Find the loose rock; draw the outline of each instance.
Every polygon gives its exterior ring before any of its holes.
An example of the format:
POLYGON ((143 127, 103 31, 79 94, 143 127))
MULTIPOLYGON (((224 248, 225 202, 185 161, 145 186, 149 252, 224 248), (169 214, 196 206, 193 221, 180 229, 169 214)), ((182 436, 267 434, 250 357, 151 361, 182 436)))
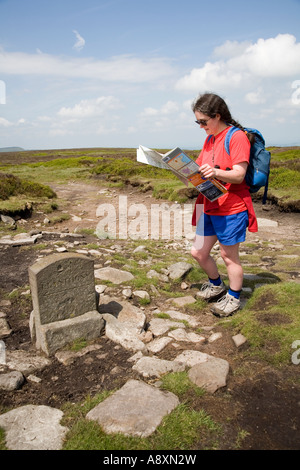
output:
POLYGON ((229 372, 229 363, 225 360, 209 356, 208 361, 195 365, 189 370, 188 375, 191 381, 199 387, 204 389, 209 392, 212 393, 225 386, 226 386, 227 377, 229 372))
POLYGON ((9 391, 11 391, 19 389, 24 382, 24 377, 22 373, 17 371, 13 371, 5 374, 0 375, 0 390, 9 391))

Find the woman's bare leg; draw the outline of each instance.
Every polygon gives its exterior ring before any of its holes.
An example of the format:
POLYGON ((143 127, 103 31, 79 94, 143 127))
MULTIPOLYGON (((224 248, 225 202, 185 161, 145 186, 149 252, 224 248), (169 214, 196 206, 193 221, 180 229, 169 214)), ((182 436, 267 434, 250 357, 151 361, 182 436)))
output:
POLYGON ((208 276, 209 278, 214 279, 218 278, 219 275, 218 270, 216 263, 210 254, 211 250, 213 246, 217 240, 217 236, 213 235, 214 236, 204 236, 196 235, 191 251, 191 254, 208 276))
POLYGON ((239 243, 229 246, 220 244, 221 254, 226 266, 229 280, 229 284, 230 288, 236 291, 240 291, 242 289, 243 281, 243 269, 239 257, 239 243))

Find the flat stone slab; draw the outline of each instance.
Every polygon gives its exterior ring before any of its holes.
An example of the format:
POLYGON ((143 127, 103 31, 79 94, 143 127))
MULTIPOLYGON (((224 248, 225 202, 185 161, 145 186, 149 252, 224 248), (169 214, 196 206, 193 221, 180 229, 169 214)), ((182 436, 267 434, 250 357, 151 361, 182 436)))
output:
POLYGON ((112 315, 110 314, 103 314, 103 318, 106 322, 105 327, 105 333, 108 338, 112 341, 116 343, 121 345, 124 349, 134 351, 134 352, 141 351, 146 353, 147 349, 144 343, 139 339, 138 334, 138 330, 131 323, 121 322, 112 315))
POLYGON ((180 328, 184 329, 185 327, 184 323, 173 321, 168 319, 154 318, 150 320, 149 330, 152 332, 155 337, 162 335, 167 332, 172 328, 180 328))
POLYGON ((173 393, 162 391, 143 382, 134 380, 129 380, 123 387, 94 408, 86 415, 86 419, 98 422, 105 432, 109 434, 116 433, 120 433, 131 436, 146 437, 152 434, 160 424, 163 418, 179 405, 179 399, 173 393))
POLYGON ((165 302, 174 304, 178 307, 182 307, 186 305, 191 304, 196 302, 196 300, 193 296, 189 295, 187 296, 181 297, 169 299, 165 302))
POLYGON ((110 281, 115 284, 120 284, 124 282, 127 282, 135 278, 134 277, 131 273, 130 273, 126 271, 117 269, 116 268, 106 267, 107 268, 102 268, 95 270, 95 276, 97 279, 110 281))
POLYGON ((177 341, 189 342, 198 343, 203 343, 207 340, 206 339, 205 337, 192 332, 188 333, 184 330, 179 328, 168 333, 168 336, 176 340, 177 341))
POLYGON ((205 362, 207 362, 209 358, 208 354, 193 350, 186 350, 179 354, 175 359, 175 360, 184 364, 188 367, 192 367, 197 364, 205 362))
POLYGON ((146 316, 144 312, 140 309, 127 301, 123 301, 115 297, 111 297, 107 295, 100 296, 100 304, 97 310, 101 313, 110 314, 117 318, 121 322, 132 323, 136 328, 140 330, 144 327, 146 320, 146 316))
POLYGON ((200 322, 198 321, 196 317, 191 315, 182 313, 174 310, 169 310, 166 312, 172 319, 180 321, 184 321, 188 322, 191 327, 196 327, 198 326, 200 322))
POLYGON ((155 354, 161 351, 171 342, 172 342, 172 338, 164 337, 160 337, 156 338, 147 344, 147 347, 149 351, 155 354))
POLYGON ((63 415, 63 411, 46 406, 27 405, 15 409, 4 414, 0 415, 0 427, 4 429, 6 434, 6 446, 11 450, 59 450, 62 448, 63 440, 68 430, 69 429, 60 425, 60 421, 63 415))
POLYGON ((0 240, 0 244, 3 245, 18 246, 31 245, 35 244, 38 237, 23 237, 25 238, 13 239, 5 239, 1 238, 0 240))
POLYGON ((185 365, 179 362, 174 361, 164 360, 154 357, 150 357, 144 356, 136 362, 132 369, 137 371, 144 377, 159 377, 164 374, 171 372, 180 372, 185 370, 185 365))
POLYGON ((21 372, 25 377, 31 374, 42 370, 50 365, 50 360, 44 357, 39 355, 33 354, 29 352, 21 350, 15 350, 11 351, 6 351, 6 364, 9 369, 21 372))

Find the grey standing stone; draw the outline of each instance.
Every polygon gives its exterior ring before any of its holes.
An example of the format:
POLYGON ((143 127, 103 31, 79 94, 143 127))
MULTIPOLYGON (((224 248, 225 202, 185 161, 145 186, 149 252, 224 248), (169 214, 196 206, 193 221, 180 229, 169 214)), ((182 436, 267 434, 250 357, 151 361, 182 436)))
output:
POLYGON ((98 422, 106 433, 110 434, 119 432, 128 435, 142 437, 146 437, 152 434, 160 424, 163 418, 173 410, 179 403, 179 398, 170 392, 164 392, 140 381, 133 380, 129 380, 122 388, 91 410, 85 417, 89 420, 93 420, 98 422))
POLYGON ((29 278, 31 290, 33 306, 36 316, 38 315, 41 325, 76 317, 90 311, 96 310, 96 299, 94 277, 93 260, 79 254, 73 253, 63 253, 61 254, 54 254, 41 259, 33 265, 29 267, 29 278))
POLYGON ((75 253, 65 253, 63 254, 54 254, 40 260, 29 268, 29 277, 32 295, 33 309, 30 319, 30 328, 32 340, 36 342, 36 347, 50 356, 69 343, 79 338, 90 340, 97 338, 104 327, 104 321, 101 315, 96 309, 96 297, 93 260, 83 255, 75 253))

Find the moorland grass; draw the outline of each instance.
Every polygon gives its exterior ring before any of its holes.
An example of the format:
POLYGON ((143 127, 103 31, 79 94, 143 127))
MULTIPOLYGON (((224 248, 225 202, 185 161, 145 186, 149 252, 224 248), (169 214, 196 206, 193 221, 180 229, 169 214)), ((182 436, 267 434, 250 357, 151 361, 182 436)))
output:
POLYGON ((300 324, 299 320, 300 302, 300 284, 289 282, 281 282, 274 284, 268 284, 255 289, 251 297, 247 302, 245 307, 231 318, 221 323, 226 327, 231 327, 238 332, 242 333, 247 339, 249 347, 244 354, 259 357, 268 363, 277 366, 291 365, 292 343, 300 338, 300 324))
MULTIPOLYGON (((74 149, 54 151, 32 152, 24 152, 16 153, 15 158, 11 158, 11 165, 0 153, 0 171, 9 172, 25 180, 41 183, 58 182, 62 183, 74 179, 83 179, 87 181, 93 178, 101 177, 101 185, 131 183, 143 189, 152 189, 154 197, 162 198, 181 203, 186 201, 188 197, 183 185, 171 171, 157 168, 137 162, 135 149, 99 149, 74 149)), ((288 200, 297 200, 299 196, 299 190, 300 182, 299 173, 300 149, 296 148, 287 149, 271 148, 271 166, 269 186, 269 195, 288 200)), ((194 159, 199 152, 194 151, 186 151, 194 159)), ((0 177, 0 194, 4 183, 0 177)), ((164 153, 168 150, 159 150, 160 153, 164 153)))

